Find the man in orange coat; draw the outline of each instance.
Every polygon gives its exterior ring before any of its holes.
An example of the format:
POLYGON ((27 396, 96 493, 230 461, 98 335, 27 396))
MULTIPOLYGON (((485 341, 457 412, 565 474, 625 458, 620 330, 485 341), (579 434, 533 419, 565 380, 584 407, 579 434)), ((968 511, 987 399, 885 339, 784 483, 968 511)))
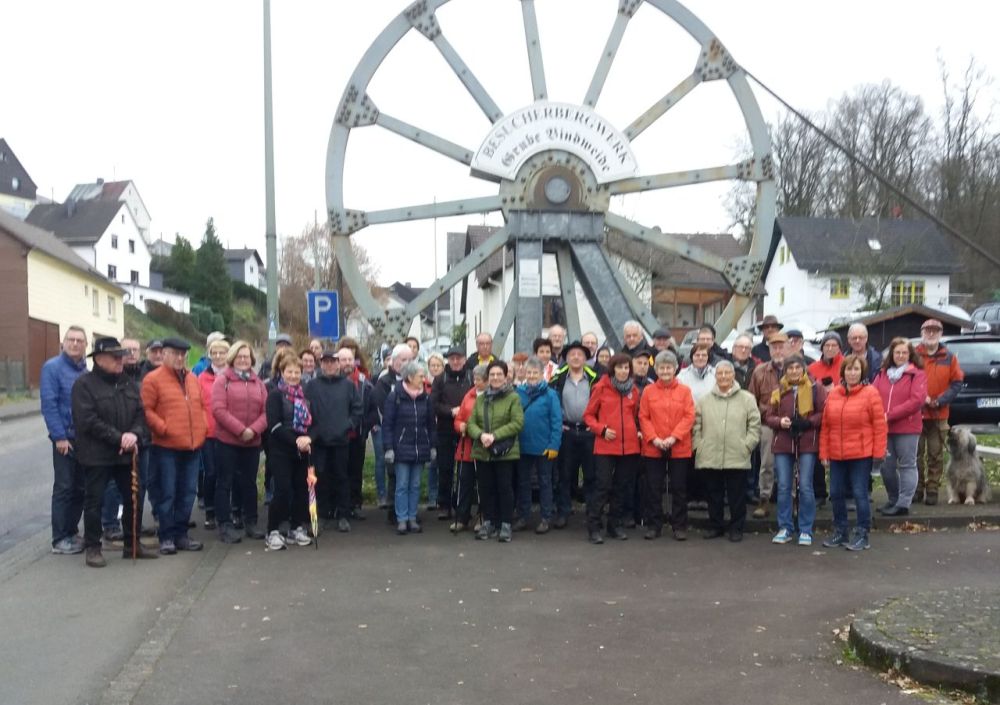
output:
POLYGON ((943 471, 943 452, 949 429, 948 421, 951 403, 961 389, 964 376, 956 356, 939 342, 944 328, 939 320, 929 319, 921 327, 922 342, 915 348, 923 361, 928 384, 927 398, 922 410, 923 425, 918 444, 918 481, 914 503, 923 495, 925 504, 932 505, 937 504, 939 487, 943 471))
POLYGON ((197 492, 197 481, 200 464, 199 450, 205 442, 207 427, 200 386, 196 377, 186 369, 186 358, 190 345, 185 341, 174 338, 163 339, 164 363, 144 378, 141 394, 147 422, 152 434, 152 452, 151 463, 159 488, 158 507, 160 554, 173 555, 177 550, 198 551, 203 545, 188 536, 188 524, 197 492))

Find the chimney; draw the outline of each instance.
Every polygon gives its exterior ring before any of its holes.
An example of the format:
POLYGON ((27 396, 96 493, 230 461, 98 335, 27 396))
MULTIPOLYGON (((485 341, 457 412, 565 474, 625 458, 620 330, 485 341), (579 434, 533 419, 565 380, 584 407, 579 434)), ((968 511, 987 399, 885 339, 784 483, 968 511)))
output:
POLYGON ((75 199, 68 198, 65 203, 67 218, 73 218, 75 211, 76 203, 75 199))
POLYGON ((96 181, 97 185, 102 185, 104 184, 104 180, 102 177, 98 177, 96 181))

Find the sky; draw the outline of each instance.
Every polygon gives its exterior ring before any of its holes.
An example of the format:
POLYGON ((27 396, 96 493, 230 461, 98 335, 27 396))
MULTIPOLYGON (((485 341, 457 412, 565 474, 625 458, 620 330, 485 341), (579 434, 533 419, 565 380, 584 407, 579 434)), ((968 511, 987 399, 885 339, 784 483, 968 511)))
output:
MULTIPOLYGON (((262 1, 255 0, 178 0, 170 3, 127 0, 0 0, 4 28, 0 56, 6 75, 0 97, 0 131, 45 196, 62 202, 74 184, 102 179, 133 179, 152 215, 151 235, 172 241, 176 232, 198 243, 209 215, 226 246, 264 248, 264 217, 262 1)), ((975 0, 842 0, 834 3, 811 0, 690 0, 684 4, 712 30, 736 60, 797 107, 815 112, 859 84, 891 81, 924 99, 928 114, 937 115, 942 101, 939 57, 958 75, 972 56, 992 76, 1000 67, 1000 46, 995 36, 1000 4, 975 0)), ((272 0, 272 30, 276 212, 279 237, 294 235, 325 215, 326 158, 331 126, 347 81, 375 37, 408 4, 400 0, 272 0)), ((343 180, 346 206, 366 210, 497 194, 497 184, 470 177, 467 168, 374 126, 352 130, 343 180)), ((378 109, 475 150, 491 126, 432 44, 412 30, 393 48, 368 87, 378 109)), ((744 159, 745 129, 727 84, 718 81, 700 86, 632 145, 642 174, 727 164, 744 159)), ((506 114, 532 103, 519 0, 452 0, 437 12, 443 32, 506 114)), ((700 48, 657 8, 645 5, 630 24, 596 111, 622 129, 692 70, 700 48)), ((618 0, 535 0, 550 100, 581 104, 617 10, 618 0)), ((499 214, 370 227, 353 236, 368 250, 383 285, 397 280, 425 286, 444 270, 444 234, 472 224, 500 224, 499 214)), ((723 232, 730 224, 722 204, 728 182, 640 194, 613 201, 613 211, 668 232, 723 232)), ((766 120, 776 119, 780 107, 760 90, 755 91, 766 120)), ((985 97, 995 102, 1000 87, 992 86, 985 97)))

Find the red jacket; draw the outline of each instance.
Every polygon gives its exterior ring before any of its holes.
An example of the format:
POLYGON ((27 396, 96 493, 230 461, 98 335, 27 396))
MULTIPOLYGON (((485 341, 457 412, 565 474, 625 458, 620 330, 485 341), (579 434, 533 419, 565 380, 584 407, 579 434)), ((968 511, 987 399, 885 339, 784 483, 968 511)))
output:
POLYGON ((949 406, 961 389, 964 376, 956 356, 941 344, 933 356, 929 354, 922 343, 916 346, 917 353, 921 356, 924 362, 924 370, 927 377, 927 395, 938 403, 937 407, 923 406, 923 419, 933 420, 948 419, 949 415, 949 406))
POLYGON ((185 371, 182 381, 174 369, 161 365, 146 376, 142 382, 141 395, 148 425, 151 431, 153 444, 173 450, 193 451, 198 449, 205 443, 207 423, 198 380, 191 372, 185 371))
MULTIPOLYGON (((786 417, 795 419, 793 390, 789 389, 780 397, 778 405, 770 404, 762 421, 774 431, 772 453, 793 454, 797 451, 791 429, 782 429, 780 423, 781 418, 786 417)), ((824 407, 826 403, 827 392, 819 380, 813 382, 813 412, 808 416, 809 428, 801 432, 798 437, 798 453, 819 453, 819 439, 824 407)))
POLYGON ((843 358, 843 353, 838 353, 828 365, 823 357, 818 360, 808 365, 808 373, 813 380, 822 384, 822 380, 828 377, 832 379, 832 384, 836 385, 840 383, 840 369, 843 358))
POLYGON ((640 453, 645 457, 654 458, 662 458, 664 454, 651 443, 654 438, 667 438, 671 436, 677 439, 670 451, 670 458, 690 458, 692 454, 691 430, 695 419, 695 405, 690 389, 683 384, 674 379, 668 384, 658 381, 647 386, 642 393, 639 412, 639 422, 643 437, 640 453))
POLYGON ((211 402, 212 398, 212 390, 216 377, 214 370, 210 365, 197 376, 202 395, 202 402, 204 408, 207 428, 206 437, 210 439, 216 438, 216 423, 213 415, 211 402))
POLYGON ((267 426, 266 411, 267 388, 252 370, 248 380, 241 379, 237 372, 228 366, 222 373, 216 376, 212 391, 212 415, 216 423, 216 436, 219 441, 231 445, 245 447, 257 447, 261 445, 261 437, 267 426), (240 435, 246 427, 254 431, 254 437, 249 441, 242 441, 240 435))
POLYGON ((927 394, 927 378, 925 372, 910 363, 900 379, 894 384, 890 383, 885 370, 880 370, 872 384, 878 391, 882 399, 890 434, 920 434, 922 430, 922 410, 927 394))
POLYGON ((875 388, 867 384, 858 386, 848 391, 844 384, 835 387, 826 399, 820 433, 820 458, 826 460, 852 460, 866 458, 883 459, 886 452, 888 429, 880 395, 875 388))
POLYGON ((623 395, 612 385, 610 376, 605 376, 593 385, 589 402, 584 414, 584 421, 595 435, 593 454, 615 456, 636 455, 640 453, 640 448, 638 423, 639 389, 634 386, 627 395, 623 395), (616 438, 610 441, 604 438, 605 428, 615 431, 616 438))
POLYGON ((455 459, 461 462, 472 462, 471 456, 473 441, 466 433, 462 433, 460 428, 462 423, 468 423, 474 409, 477 396, 477 391, 475 387, 471 387, 465 395, 460 404, 459 411, 455 417, 453 424, 455 432, 459 435, 459 442, 456 449, 455 459))

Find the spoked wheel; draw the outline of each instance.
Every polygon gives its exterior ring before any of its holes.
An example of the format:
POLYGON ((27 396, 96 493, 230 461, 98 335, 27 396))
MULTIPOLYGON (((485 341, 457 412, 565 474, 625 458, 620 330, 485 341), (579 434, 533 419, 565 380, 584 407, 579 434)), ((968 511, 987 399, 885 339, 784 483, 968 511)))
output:
POLYGON ((620 0, 617 15, 583 101, 578 105, 549 101, 534 0, 520 0, 534 103, 505 114, 445 36, 435 11, 450 0, 418 0, 393 19, 364 54, 345 89, 331 133, 327 157, 326 194, 334 248, 344 281, 366 318, 381 338, 399 340, 419 313, 467 277, 494 252, 511 242, 515 249, 517 286, 509 293, 497 331, 496 349, 500 349, 514 322, 517 349, 527 349, 542 329, 541 266, 543 252, 556 254, 569 335, 575 339, 580 333, 575 283, 578 279, 610 343, 618 348, 623 323, 635 318, 650 332, 659 324, 608 256, 604 244, 609 230, 720 272, 734 292, 715 326, 723 338, 741 317, 762 274, 773 231, 776 192, 768 132, 745 75, 713 33, 687 9, 673 0, 645 0, 687 32, 701 48, 692 72, 621 130, 595 111, 625 31, 643 0, 620 0), (349 238, 365 227, 430 218, 500 212, 506 223, 401 310, 386 310, 373 298, 351 250, 349 238), (343 199, 347 145, 352 129, 376 126, 406 138, 428 150, 469 167, 469 178, 498 183, 497 194, 363 212, 346 208, 343 199), (409 31, 417 31, 433 44, 491 124, 478 148, 466 147, 381 111, 367 90, 380 65, 409 31), (753 153, 739 163, 666 173, 640 174, 632 142, 702 83, 725 80, 741 112, 753 153), (611 211, 611 196, 678 188, 720 180, 755 181, 754 230, 748 255, 729 259, 611 211))

